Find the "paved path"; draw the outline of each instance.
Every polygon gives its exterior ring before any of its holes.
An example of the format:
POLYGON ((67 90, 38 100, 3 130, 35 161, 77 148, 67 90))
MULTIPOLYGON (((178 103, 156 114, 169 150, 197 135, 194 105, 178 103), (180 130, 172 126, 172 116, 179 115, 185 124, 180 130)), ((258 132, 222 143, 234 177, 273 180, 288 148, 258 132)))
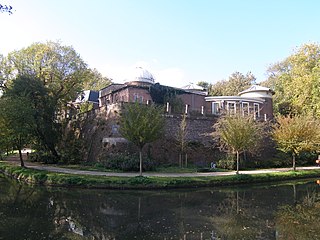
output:
MULTIPOLYGON (((79 170, 59 167, 47 165, 39 163, 32 163, 25 160, 25 167, 40 170, 45 170, 51 172, 65 173, 72 174, 90 175, 99 176, 109 176, 130 177, 139 176, 139 173, 135 172, 127 172, 123 173, 113 172, 105 172, 97 171, 79 170)), ((170 177, 190 177, 213 176, 220 176, 235 175, 236 173, 234 170, 229 172, 218 172, 196 173, 167 173, 147 172, 143 173, 143 176, 170 177)), ((290 171, 293 168, 273 168, 271 169, 262 169, 256 170, 240 171, 240 174, 252 174, 269 173, 290 171)), ((11 156, 13 157, 7 158, 7 162, 13 164, 20 165, 19 157, 15 156, 11 156)), ((319 167, 313 166, 308 167, 297 167, 297 170, 305 170, 320 169, 319 167)))

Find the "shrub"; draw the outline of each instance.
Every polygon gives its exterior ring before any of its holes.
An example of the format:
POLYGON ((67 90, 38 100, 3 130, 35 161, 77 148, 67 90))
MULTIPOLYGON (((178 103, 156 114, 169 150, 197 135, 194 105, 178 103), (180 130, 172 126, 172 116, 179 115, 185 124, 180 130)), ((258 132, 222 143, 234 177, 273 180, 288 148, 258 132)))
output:
POLYGON ((58 159, 50 153, 48 152, 41 151, 37 151, 29 154, 29 157, 30 161, 35 162, 42 162, 47 164, 56 163, 58 162, 58 159))
POLYGON ((226 157, 226 158, 218 160, 217 163, 217 167, 225 169, 229 169, 230 170, 234 169, 235 162, 233 156, 230 155, 226 157))
MULTIPOLYGON (((118 154, 110 156, 108 158, 100 162, 102 163, 105 168, 116 170, 129 171, 139 171, 139 157, 136 155, 131 155, 118 154)), ((143 162, 143 170, 146 171, 154 170, 156 166, 154 162, 149 158, 145 158, 143 162)))

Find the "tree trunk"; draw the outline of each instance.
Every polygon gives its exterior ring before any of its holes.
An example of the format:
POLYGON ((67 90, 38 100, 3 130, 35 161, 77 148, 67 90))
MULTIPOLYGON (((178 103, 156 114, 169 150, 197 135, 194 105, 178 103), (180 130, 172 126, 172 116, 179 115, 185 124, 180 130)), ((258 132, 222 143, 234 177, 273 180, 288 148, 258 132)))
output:
POLYGON ((179 153, 179 167, 182 168, 182 153, 179 153))
POLYGON ((140 165, 140 171, 139 175, 142 176, 142 149, 141 147, 139 151, 140 165))
POLYGON ((236 151, 236 165, 237 163, 236 170, 236 174, 239 174, 239 151, 236 151))
POLYGON ((185 157, 185 166, 187 169, 188 161, 188 156, 186 152, 185 157))
POLYGON ((21 167, 25 167, 22 154, 21 148, 19 148, 18 152, 19 150, 19 155, 21 166, 21 167))
POLYGON ((294 171, 296 171, 296 155, 293 151, 292 156, 293 170, 294 171))

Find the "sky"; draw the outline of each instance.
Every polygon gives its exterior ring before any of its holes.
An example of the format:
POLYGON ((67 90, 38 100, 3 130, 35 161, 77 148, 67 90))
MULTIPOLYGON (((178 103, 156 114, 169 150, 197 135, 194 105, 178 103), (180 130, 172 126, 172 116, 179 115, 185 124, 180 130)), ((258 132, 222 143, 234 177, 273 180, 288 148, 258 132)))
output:
POLYGON ((87 64, 92 68, 96 68, 105 76, 111 78, 117 83, 122 83, 133 67, 140 66, 149 70, 160 84, 177 87, 201 81, 212 83, 228 78, 235 70, 244 74, 250 71, 256 76, 258 82, 266 80, 268 66, 283 60, 294 52, 294 50, 303 44, 320 42, 320 33, 319 29, 320 17, 320 1, 314 0, 89 0, 0 0, 0 4, 10 4, 14 9, 13 14, 0 13, 0 54, 6 55, 12 51, 27 47, 35 42, 60 41, 62 45, 73 46, 87 64))

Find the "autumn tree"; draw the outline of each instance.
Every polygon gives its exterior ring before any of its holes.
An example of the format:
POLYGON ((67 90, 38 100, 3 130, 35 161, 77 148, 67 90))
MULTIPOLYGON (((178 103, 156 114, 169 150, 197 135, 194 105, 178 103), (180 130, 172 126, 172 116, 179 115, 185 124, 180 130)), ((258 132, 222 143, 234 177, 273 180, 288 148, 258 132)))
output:
POLYGON ((318 150, 320 143, 320 126, 318 121, 308 116, 303 115, 299 116, 292 116, 294 117, 286 116, 279 116, 275 119, 277 123, 274 126, 272 134, 273 139, 277 142, 279 150, 288 153, 292 154, 292 162, 293 170, 296 170, 296 157, 301 153, 305 151, 313 151, 318 150))
POLYGON ((64 115, 67 111, 69 102, 75 100, 79 93, 84 90, 84 86, 95 88, 105 84, 109 84, 109 80, 104 78, 97 70, 91 70, 76 51, 70 46, 64 46, 57 42, 49 41, 45 43, 35 43, 26 48, 9 53, 6 57, 0 55, 0 89, 4 94, 8 91, 14 92, 18 96, 29 91, 28 100, 31 105, 38 112, 34 115, 34 119, 37 124, 35 130, 38 142, 47 150, 51 152, 54 157, 58 158, 57 142, 61 137, 61 132, 59 126, 64 120, 64 115), (16 91, 15 89, 21 89, 16 91))
POLYGON ((211 85, 209 89, 209 94, 213 96, 227 96, 238 95, 238 93, 248 88, 255 83, 256 78, 255 77, 251 72, 249 72, 245 75, 239 72, 236 72, 232 73, 228 79, 229 80, 224 80, 216 82, 216 83, 211 85))
POLYGON ((183 165, 183 157, 185 154, 185 165, 187 168, 187 155, 186 150, 188 145, 187 138, 187 115, 183 113, 176 137, 176 139, 179 151, 179 166, 182 167, 183 165))
POLYGON ((268 72, 268 80, 262 83, 265 86, 269 87, 275 91, 274 100, 274 104, 275 112, 284 115, 297 115, 306 114, 320 117, 320 45, 313 43, 311 44, 305 44, 294 50, 293 54, 282 61, 269 67, 268 72))
POLYGON ((238 175, 239 169, 240 153, 247 152, 254 153, 260 148, 261 144, 264 134, 264 127, 263 123, 257 122, 253 118, 249 117, 245 117, 238 115, 226 115, 228 116, 221 117, 215 125, 214 124, 215 131, 213 134, 214 138, 218 141, 221 148, 226 150, 232 154, 236 154, 236 171, 238 175))
POLYGON ((82 85, 83 90, 91 90, 98 91, 108 86, 112 83, 112 81, 111 79, 104 76, 96 69, 88 69, 86 77, 86 79, 83 84, 83 87, 82 85))
POLYGON ((88 68, 87 64, 83 61, 78 53, 70 46, 64 46, 57 42, 48 41, 47 43, 35 43, 26 48, 9 53, 6 59, 5 69, 0 70, 0 72, 6 71, 6 77, 5 81, 7 85, 19 76, 25 76, 33 79, 37 79, 41 80, 52 96, 56 106, 60 110, 68 102, 75 99, 77 95, 82 89, 83 81, 86 76, 88 68))
POLYGON ((140 176, 142 176, 143 161, 142 160, 142 151, 144 146, 148 143, 150 143, 160 138, 164 131, 164 127, 165 123, 163 115, 163 109, 154 105, 145 105, 137 103, 125 105, 121 115, 120 122, 120 132, 122 136, 131 142, 139 148, 140 170, 140 176))

